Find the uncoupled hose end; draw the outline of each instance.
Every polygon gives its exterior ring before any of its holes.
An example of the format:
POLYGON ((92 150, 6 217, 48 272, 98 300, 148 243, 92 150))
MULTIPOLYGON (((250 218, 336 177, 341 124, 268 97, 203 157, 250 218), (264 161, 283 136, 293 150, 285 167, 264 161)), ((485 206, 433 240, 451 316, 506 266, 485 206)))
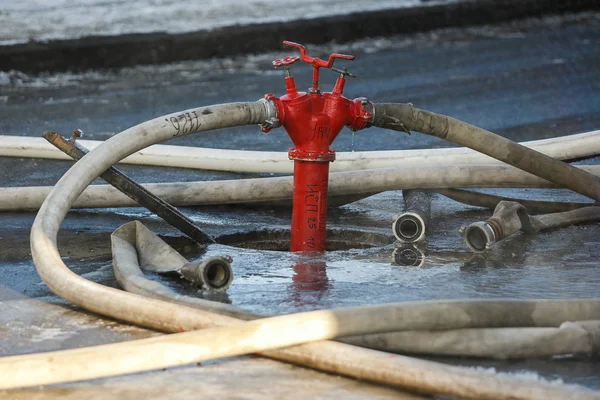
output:
POLYGON ((395 236, 400 242, 407 243, 412 243, 420 241, 424 239, 426 230, 426 222, 419 214, 412 212, 405 212, 395 219, 392 225, 392 229, 395 236))
POLYGON ((477 253, 481 253, 492 246, 499 239, 491 225, 487 222, 478 221, 460 229, 460 232, 463 236, 468 247, 473 251, 477 253))
POLYGON ((232 258, 223 256, 213 256, 201 261, 195 261, 183 265, 179 271, 182 276, 187 280, 193 283, 200 285, 205 289, 220 292, 225 291, 230 285, 233 278, 233 274, 231 266, 232 258))
POLYGON ((415 243, 421 241, 425 238, 426 232, 431 210, 431 198, 428 192, 420 190, 403 190, 403 199, 405 206, 405 211, 401 214, 397 216, 392 224, 392 230, 396 238, 403 243, 415 243))

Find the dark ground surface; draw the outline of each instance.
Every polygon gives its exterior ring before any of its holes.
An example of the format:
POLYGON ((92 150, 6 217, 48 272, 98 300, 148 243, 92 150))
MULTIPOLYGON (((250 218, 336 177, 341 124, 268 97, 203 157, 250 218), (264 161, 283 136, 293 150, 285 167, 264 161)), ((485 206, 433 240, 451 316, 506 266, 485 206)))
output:
MULTIPOLYGON (((345 95, 349 97, 365 96, 376 102, 411 102, 424 109, 446 114, 520 141, 559 136, 600 128, 600 15, 581 15, 460 30, 456 29, 353 43, 344 46, 309 48, 309 52, 325 55, 333 49, 358 56, 349 67, 359 78, 348 83, 345 95)), ((578 226, 532 236, 521 235, 505 241, 484 256, 472 256, 457 233, 459 226, 488 217, 490 212, 460 205, 437 196, 433 203, 433 223, 425 249, 425 265, 419 269, 392 262, 395 245, 327 253, 321 261, 306 265, 293 255, 279 252, 261 252, 217 246, 211 251, 233 254, 235 279, 225 300, 253 311, 278 312, 411 300, 458 298, 583 298, 599 296, 600 278, 597 261, 600 254, 600 229, 598 225, 578 226), (307 271, 315 278, 312 283, 300 281, 307 271)), ((283 93, 282 73, 270 71, 270 60, 287 53, 283 52, 267 56, 217 60, 73 75, 46 75, 36 78, 14 72, 1 76, 0 133, 39 136, 46 128, 67 134, 77 126, 87 132, 86 139, 104 139, 119 131, 153 117, 199 105, 256 100, 266 93, 283 93)), ((59 236, 61 253, 72 270, 100 283, 115 285, 110 265, 109 233, 125 222, 138 218, 159 234, 176 235, 175 231, 142 209, 80 210, 69 214, 59 236)), ((0 301, 8 302, 25 296, 49 303, 60 303, 37 277, 29 255, 28 232, 35 213, 5 213, 0 216, 0 301)), ((199 225, 214 235, 272 227, 286 228, 290 217, 289 210, 249 209, 220 207, 184 209, 199 225)), ((329 212, 329 226, 391 234, 391 217, 402 209, 400 192, 387 192, 329 212)), ((460 359, 446 360, 460 364, 490 366, 509 371, 537 371, 540 375, 600 389, 600 363, 584 358, 564 358, 553 360, 488 362, 460 359)), ((169 143, 223 148, 285 151, 292 144, 281 129, 263 135, 254 126, 189 136, 169 143)), ((448 144, 424 135, 370 129, 352 134, 345 130, 332 146, 339 151, 440 147, 448 144)), ((1 158, 0 186, 52 185, 71 164, 60 161, 1 158)), ((250 175, 129 166, 119 167, 140 182, 232 178, 250 175)), ((46 347, 21 349, 8 345, 1 349, 2 355, 75 346, 97 341, 124 340, 119 338, 99 339, 92 335, 85 340, 51 340, 46 347)), ((565 191, 535 190, 504 190, 503 194, 539 199, 581 200, 580 196, 565 191)), ((293 70, 299 87, 309 86, 310 69, 297 65, 293 70)), ((335 76, 323 71, 323 89, 330 86, 335 76)), ((3 328, 9 329, 10 318, 6 314, 3 328)))
POLYGON ((118 68, 146 64, 160 64, 179 61, 205 59, 217 56, 228 56, 277 50, 283 40, 319 44, 333 42, 343 43, 370 37, 412 33, 450 27, 461 27, 495 23, 523 18, 600 9, 600 4, 594 0, 463 0, 429 2, 424 0, 422 4, 411 7, 371 11, 291 21, 228 26, 221 28, 177 34, 162 32, 125 34, 113 36, 89 36, 77 39, 34 41, 13 45, 0 45, 0 71, 18 70, 35 73, 46 71, 80 71, 98 68, 118 68))

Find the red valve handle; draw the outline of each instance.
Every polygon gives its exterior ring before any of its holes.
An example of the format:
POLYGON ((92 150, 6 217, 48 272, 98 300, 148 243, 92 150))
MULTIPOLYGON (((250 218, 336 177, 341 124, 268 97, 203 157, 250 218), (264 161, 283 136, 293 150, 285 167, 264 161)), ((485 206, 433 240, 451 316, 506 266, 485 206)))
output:
POLYGON ((310 64, 314 67, 319 68, 321 67, 326 68, 331 68, 335 59, 354 60, 355 57, 352 55, 347 55, 336 53, 332 53, 329 57, 328 61, 322 60, 315 57, 311 57, 306 55, 306 49, 303 45, 293 42, 287 41, 283 41, 283 44, 292 47, 299 49, 300 55, 301 60, 306 63, 310 64))
POLYGON ((273 61, 272 64, 275 68, 283 66, 285 67, 290 65, 294 63, 301 58, 297 56, 286 56, 286 57, 279 59, 273 61))

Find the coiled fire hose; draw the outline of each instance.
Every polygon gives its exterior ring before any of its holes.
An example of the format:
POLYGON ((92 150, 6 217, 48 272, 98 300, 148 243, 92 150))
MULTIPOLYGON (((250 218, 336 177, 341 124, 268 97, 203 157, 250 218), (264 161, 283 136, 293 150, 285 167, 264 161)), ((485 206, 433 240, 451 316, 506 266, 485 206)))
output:
MULTIPOLYGON (((73 380, 158 368, 167 365, 178 365, 210 357, 241 354, 334 337, 341 334, 366 333, 364 326, 380 331, 408 328, 430 329, 495 326, 500 323, 505 326, 525 321, 543 326, 555 326, 570 318, 582 320, 600 318, 600 301, 591 300, 460 302, 399 304, 355 309, 313 312, 250 322, 235 327, 186 333, 119 344, 70 351, 0 359, 2 375, 10 373, 14 379, 7 387, 73 380), (107 356, 90 365, 90 353, 107 356), (480 313, 482 304, 490 304, 485 313, 480 313), (47 375, 49 365, 54 367, 54 374, 47 375), (165 346, 168 342, 181 347, 165 346), (40 375, 30 373, 36 368, 40 375), (269 337, 263 336, 267 331, 272 333, 269 337), (364 315, 368 320, 357 321, 364 315), (413 322, 424 321, 422 326, 413 322), (214 349, 209 355, 207 348, 214 349)), ((167 115, 133 127, 110 139, 82 159, 63 176, 41 206, 31 231, 32 255, 39 275, 56 294, 85 309, 120 320, 155 329, 171 332, 220 325, 225 317, 135 295, 96 284, 74 274, 63 262, 57 249, 56 238, 59 227, 72 204, 88 185, 107 168, 133 152, 176 135, 245 124, 256 124, 265 120, 266 114, 262 103, 236 103, 188 110, 201 116, 196 125, 183 132, 174 132, 168 118, 178 118, 178 114, 167 115)), ((522 380, 511 377, 447 366, 399 356, 381 357, 381 353, 328 342, 320 342, 269 352, 269 356, 363 379, 432 393, 475 398, 598 398, 590 391, 522 380)), ((561 179, 558 183, 568 187, 574 186, 561 179)))

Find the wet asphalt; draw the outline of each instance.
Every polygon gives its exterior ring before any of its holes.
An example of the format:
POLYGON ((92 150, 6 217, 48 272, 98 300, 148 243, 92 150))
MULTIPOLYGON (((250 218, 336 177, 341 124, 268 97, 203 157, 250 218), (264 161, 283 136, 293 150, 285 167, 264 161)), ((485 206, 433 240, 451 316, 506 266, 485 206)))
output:
MULTIPOLYGON (((436 195, 432 204, 432 223, 427 242, 413 251, 426 257, 421 268, 404 265, 391 234, 391 218, 402 209, 401 192, 388 192, 329 211, 329 227, 372 232, 388 236, 377 248, 330 252, 308 264, 292 254, 213 246, 209 252, 231 254, 234 258, 234 282, 226 296, 216 297, 252 311, 273 313, 398 301, 457 298, 582 298, 599 296, 600 278, 597 261, 600 255, 600 225, 577 226, 531 236, 520 234, 503 242, 484 256, 472 256, 457 233, 461 226, 490 216, 489 211, 464 206, 436 195)), ((349 98, 364 96, 375 102, 411 102, 417 107, 449 115, 519 141, 547 138, 599 129, 600 123, 600 14, 583 14, 465 29, 452 29, 344 44, 309 47, 309 51, 324 57, 333 50, 357 55, 348 68, 359 77, 347 83, 345 94, 349 98)), ((237 101, 253 101, 268 93, 282 94, 284 90, 281 71, 271 71, 270 61, 290 52, 285 50, 274 54, 85 73, 32 76, 16 72, 0 75, 0 133, 38 137, 46 129, 69 135, 74 128, 81 128, 89 139, 103 140, 124 129, 157 116, 197 106, 237 101)), ((76 272, 103 284, 115 286, 110 264, 109 233, 124 223, 138 218, 156 232, 174 238, 179 234, 146 210, 136 209, 81 210, 70 213, 59 235, 59 248, 68 265, 76 272)), ((29 253, 28 230, 36 213, 0 213, 0 301, 22 296, 59 303, 37 276, 29 253)), ((268 227, 286 229, 290 216, 290 209, 216 207, 182 209, 212 236, 250 232, 268 227)), ((527 370, 600 389, 600 365, 597 360, 577 357, 564 359, 494 362, 454 359, 459 364, 493 366, 501 370, 527 370)), ((243 127, 175 139, 168 144, 254 150, 285 151, 292 145, 282 129, 263 134, 255 127, 243 127)), ((405 149, 450 146, 439 139, 371 128, 354 134, 345 130, 332 146, 336 151, 405 149)), ((53 185, 70 166, 71 162, 0 157, 0 186, 53 185)), ((245 178, 259 175, 134 166, 118 167, 139 182, 159 182, 245 178)), ((582 200, 581 196, 562 190, 522 190, 491 190, 490 192, 544 200, 582 200)), ((310 68, 298 65, 292 69, 299 87, 310 85, 310 68)), ((335 75, 321 72, 323 90, 332 86, 335 75)), ((179 247, 193 257, 194 245, 179 247)), ((175 289, 180 284, 167 281, 175 289)))

